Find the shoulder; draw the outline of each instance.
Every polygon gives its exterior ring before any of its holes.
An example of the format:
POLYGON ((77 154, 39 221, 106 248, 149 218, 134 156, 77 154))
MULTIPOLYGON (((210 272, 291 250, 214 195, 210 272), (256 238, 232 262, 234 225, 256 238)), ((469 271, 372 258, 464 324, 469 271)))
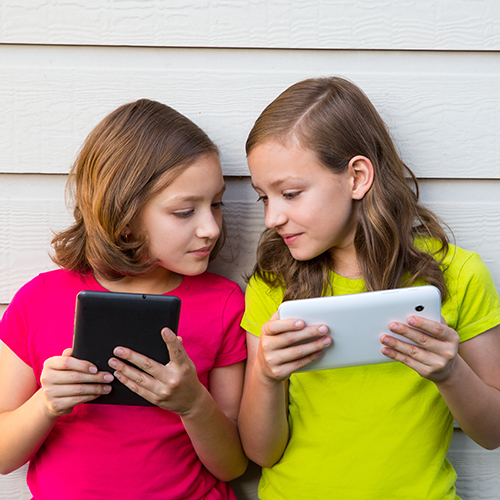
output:
POLYGON ((439 262, 444 274, 446 280, 455 280, 462 276, 463 278, 463 273, 470 274, 487 271, 486 266, 477 252, 467 250, 450 243, 445 254, 441 248, 441 241, 430 238, 420 238, 415 241, 416 247, 432 255, 435 260, 439 262))
POLYGON ((283 300, 285 289, 282 287, 275 287, 268 284, 261 278, 254 274, 250 279, 245 293, 247 302, 250 300, 255 300, 257 299, 279 305, 283 300))
POLYGON ((41 289, 45 291, 55 288, 60 289, 59 287, 67 284, 72 281, 78 280, 76 273, 62 269, 56 269, 56 270, 40 273, 22 286, 16 294, 14 298, 15 300, 26 296, 31 296, 37 293, 41 289))
POLYGON ((449 245, 448 252, 443 256, 438 254, 434 257, 440 262, 450 297, 443 304, 442 313, 448 324, 459 333, 461 341, 467 340, 500 324, 500 300, 492 277, 485 263, 477 252, 467 250, 454 245, 449 245))
POLYGON ((61 269, 41 273, 25 284, 20 288, 13 298, 9 307, 13 308, 26 309, 32 313, 39 307, 49 310, 64 308, 68 304, 74 308, 75 298, 77 293, 84 289, 89 288, 86 278, 73 271, 61 269))
POLYGON ((245 294, 245 313, 242 322, 242 328, 256 336, 260 336, 261 328, 264 323, 267 322, 276 311, 283 300, 284 293, 284 289, 280 287, 272 287, 254 274, 249 281, 245 294))

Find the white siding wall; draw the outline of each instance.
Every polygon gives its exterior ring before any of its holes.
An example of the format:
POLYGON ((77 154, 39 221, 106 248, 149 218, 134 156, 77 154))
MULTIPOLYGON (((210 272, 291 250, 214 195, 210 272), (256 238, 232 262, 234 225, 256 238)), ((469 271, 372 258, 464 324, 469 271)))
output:
MULTIPOLYGON (((387 121, 406 161, 422 180, 422 199, 449 223, 460 245, 480 252, 500 288, 500 262, 496 255, 500 240, 500 62, 500 3, 496 0, 353 0, 257 0, 253 1, 77 0, 4 0, 0 6, 0 221, 0 316, 18 287, 39 272, 53 267, 48 255, 51 230, 63 228, 71 220, 64 204, 65 176, 85 136, 101 118, 122 103, 145 97, 160 100, 184 113, 205 129, 221 148, 228 189, 226 200, 230 235, 237 259, 230 265, 217 261, 211 268, 244 284, 241 275, 250 270, 256 242, 262 228, 262 211, 250 186, 243 147, 249 129, 262 108, 290 84, 310 76, 337 74, 349 78, 362 87, 387 121)), ((449 455, 459 474, 458 488, 463 499, 500 500, 500 453, 481 450, 457 429, 449 455)), ((0 480, 0 500, 30 498, 23 483, 24 469, 0 480)), ((242 500, 254 496, 255 468, 235 485, 242 500)))

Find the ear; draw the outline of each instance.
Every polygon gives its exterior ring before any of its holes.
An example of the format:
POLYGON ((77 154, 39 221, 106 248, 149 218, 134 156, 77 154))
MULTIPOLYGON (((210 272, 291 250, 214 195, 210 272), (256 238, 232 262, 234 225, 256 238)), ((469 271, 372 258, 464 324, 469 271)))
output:
POLYGON ((131 230, 128 224, 121 230, 120 235, 120 237, 124 239, 127 243, 128 242, 131 234, 131 230))
POLYGON ((358 155, 352 158, 349 162, 348 168, 351 174, 352 190, 352 199, 361 200, 372 186, 374 177, 374 168, 372 162, 366 157, 358 155))

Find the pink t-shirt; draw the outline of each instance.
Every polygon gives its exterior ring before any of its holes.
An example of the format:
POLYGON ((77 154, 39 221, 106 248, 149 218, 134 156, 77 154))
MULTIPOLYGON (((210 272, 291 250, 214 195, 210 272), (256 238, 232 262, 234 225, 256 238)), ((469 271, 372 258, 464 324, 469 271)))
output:
MULTIPOLYGON (((121 406, 97 404, 80 404, 69 415, 60 417, 56 425, 30 463, 28 475, 28 484, 35 500, 168 499, 236 499, 230 487, 210 474, 198 458, 180 419, 175 413, 154 407, 121 406)), ((82 290, 105 291, 92 276, 84 276, 65 270, 57 270, 40 275, 22 287, 15 296, 0 322, 0 339, 22 360, 32 368, 38 381, 46 358, 61 355, 64 349, 71 347, 76 296, 82 290)), ((185 276, 181 285, 169 294, 179 296, 182 302, 178 332, 188 355, 195 364, 200 381, 207 387, 209 373, 212 368, 230 365, 246 359, 245 335, 239 325, 244 307, 244 297, 238 285, 218 275, 205 273, 194 277, 185 276)))

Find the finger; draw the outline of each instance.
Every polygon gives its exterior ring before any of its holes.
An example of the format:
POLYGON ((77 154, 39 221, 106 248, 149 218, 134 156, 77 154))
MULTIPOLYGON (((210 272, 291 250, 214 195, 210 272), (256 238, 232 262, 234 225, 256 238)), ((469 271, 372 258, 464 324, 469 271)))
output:
POLYGON ((71 356, 72 354, 73 349, 72 348, 68 348, 64 350, 62 354, 64 356, 71 356))
POLYGON ((49 410, 57 415, 69 414, 77 404, 86 403, 95 400, 100 396, 111 392, 112 388, 110 385, 99 385, 85 384, 81 386, 70 386, 49 388, 53 390, 45 390, 45 396, 49 404, 49 410))
POLYGON ((49 358, 45 361, 44 366, 51 369, 65 371, 65 370, 74 371, 78 371, 84 373, 88 373, 95 374, 99 371, 96 366, 88 361, 75 358, 71 356, 65 355, 49 358))
POLYGON ((274 314, 270 321, 264 324, 262 329, 262 333, 268 335, 277 335, 289 331, 294 331, 301 330, 305 325, 303 321, 299 319, 287 319, 283 320, 277 319, 272 319, 276 316, 274 314))
POLYGON ((324 347, 331 344, 331 339, 327 334, 329 329, 324 325, 312 325, 314 326, 309 326, 296 331, 287 331, 278 335, 266 337, 263 339, 263 343, 271 343, 274 349, 278 349, 289 348, 298 344, 305 344, 313 342, 319 339, 328 338, 327 344, 320 344, 324 347))
POLYGON ((278 380, 283 380, 287 378, 293 373, 318 359, 323 353, 320 342, 328 341, 326 338, 315 341, 315 345, 308 344, 303 346, 299 346, 278 351, 268 356, 268 362, 265 371, 269 374, 271 374, 271 378, 278 380), (312 349, 317 349, 313 352, 311 352, 312 349))
POLYGON ((89 385, 108 384, 114 380, 114 376, 108 372, 99 372, 96 374, 88 374, 83 372, 71 371, 58 372, 55 378, 53 375, 51 382, 55 385, 66 385, 85 384, 89 385))
POLYGON ((442 343, 442 341, 437 339, 433 336, 421 330, 413 328, 407 325, 401 323, 393 322, 389 324, 389 330, 393 333, 402 337, 401 339, 395 339, 404 343, 404 340, 407 339, 412 342, 420 346, 425 349, 431 349, 437 347, 439 343, 442 343))
POLYGON ((266 369, 271 371, 274 377, 281 378, 284 374, 288 375, 302 367, 319 358, 323 352, 323 349, 332 343, 331 337, 326 336, 309 343, 301 344, 281 349, 272 349, 266 346, 262 347, 260 356, 263 358, 264 363, 267 367, 266 369))
POLYGON ((385 347, 381 350, 383 354, 392 359, 397 359, 407 364, 408 364, 407 360, 403 360, 403 357, 407 357, 418 362, 428 364, 426 361, 426 353, 428 355, 428 351, 423 348, 388 335, 382 335, 380 339, 383 345, 388 347, 389 349, 385 347))
POLYGON ((132 391, 149 401, 155 404, 154 400, 155 396, 155 390, 158 386, 158 382, 156 379, 141 371, 123 363, 122 370, 113 372, 117 380, 118 380, 132 391))
POLYGON ((92 399, 101 395, 108 393, 112 390, 112 386, 108 384, 94 383, 82 383, 80 384, 63 384, 65 385, 54 384, 44 388, 46 394, 53 398, 79 398, 83 399, 90 398, 92 399))
POLYGON ((181 364, 187 361, 188 357, 183 346, 182 338, 177 336, 171 329, 167 328, 163 328, 161 332, 162 337, 166 344, 167 348, 169 352, 170 360, 173 364, 181 364))
POLYGON ((165 366, 144 355, 130 349, 119 346, 114 349, 114 354, 140 368, 140 370, 137 370, 128 364, 120 360, 122 359, 111 358, 108 362, 109 366, 123 373, 127 376, 139 378, 140 373, 145 372, 154 377, 158 374, 159 370, 165 366))
POLYGON ((410 316, 407 320, 408 325, 411 327, 416 328, 425 332, 440 340, 450 340, 454 339, 457 334, 452 328, 448 327, 445 323, 433 321, 432 320, 417 316, 410 316))

